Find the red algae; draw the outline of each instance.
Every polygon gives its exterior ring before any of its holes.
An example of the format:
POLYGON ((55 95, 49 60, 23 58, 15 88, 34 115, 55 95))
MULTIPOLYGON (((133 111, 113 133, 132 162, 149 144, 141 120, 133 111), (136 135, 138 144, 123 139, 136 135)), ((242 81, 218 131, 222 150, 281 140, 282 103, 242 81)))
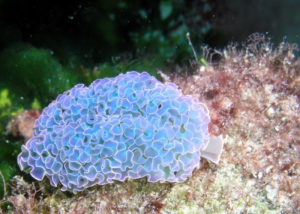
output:
MULTIPOLYGON (((200 65, 192 75, 180 75, 180 73, 166 73, 170 80, 179 86, 185 94, 189 94, 197 98, 208 106, 211 116, 210 131, 211 135, 223 135, 225 139, 225 150, 223 155, 220 168, 233 164, 242 173, 244 181, 254 179, 253 187, 258 190, 265 191, 265 199, 271 201, 274 209, 286 212, 295 212, 300 209, 300 181, 299 177, 300 169, 299 151, 300 147, 300 110, 299 106, 300 72, 299 60, 294 55, 297 46, 283 42, 277 48, 273 48, 269 40, 260 34, 254 34, 249 37, 249 41, 239 50, 235 45, 231 45, 221 52, 217 53, 221 55, 221 60, 216 64, 210 62, 208 66, 204 67, 200 65)), ((243 188, 238 190, 242 195, 248 191, 243 188)), ((227 193, 226 200, 231 201, 231 193, 227 193)))

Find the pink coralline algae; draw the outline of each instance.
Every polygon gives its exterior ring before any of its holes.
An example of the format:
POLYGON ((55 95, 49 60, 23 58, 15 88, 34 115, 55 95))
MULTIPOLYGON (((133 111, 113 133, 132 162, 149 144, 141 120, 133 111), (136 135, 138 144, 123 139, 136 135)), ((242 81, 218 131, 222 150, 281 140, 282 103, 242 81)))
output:
POLYGON ((122 181, 126 179, 135 179, 146 177, 149 182, 183 182, 190 176, 195 168, 199 166, 201 156, 218 163, 222 147, 222 142, 215 138, 209 138, 208 127, 210 120, 206 106, 189 97, 183 95, 176 85, 171 83, 161 83, 147 73, 127 72, 116 77, 95 80, 89 87, 80 84, 58 96, 56 100, 43 110, 42 114, 35 123, 33 137, 26 143, 18 157, 18 164, 22 170, 29 170, 32 177, 38 180, 48 177, 52 186, 62 185, 62 190, 69 190, 80 191, 86 188, 97 184, 101 185, 111 183, 115 180, 122 181))
MULTIPOLYGON (((197 98, 208 106, 211 120, 209 127, 210 133, 216 135, 222 134, 226 145, 221 158, 226 161, 222 162, 219 171, 233 165, 242 177, 240 188, 236 187, 238 182, 236 180, 233 188, 228 187, 226 197, 221 193, 217 199, 215 191, 209 196, 214 198, 218 204, 223 203, 223 207, 230 207, 235 200, 237 195, 243 197, 247 204, 242 212, 258 213, 269 212, 264 210, 256 211, 251 210, 255 205, 258 210, 256 198, 264 198, 260 201, 268 201, 267 205, 277 213, 300 213, 300 164, 299 160, 300 142, 300 72, 300 59, 295 56, 297 45, 283 42, 277 47, 272 44, 269 39, 262 35, 257 33, 250 36, 248 42, 244 44, 241 50, 234 44, 221 51, 212 50, 210 55, 209 50, 204 48, 204 55, 209 63, 205 66, 199 66, 195 72, 190 75, 184 75, 184 70, 174 73, 174 68, 170 73, 164 72, 168 79, 178 85, 182 90, 183 94, 188 94, 197 98), (212 63, 210 56, 220 56, 220 62, 212 63), (255 198, 253 202, 249 204, 248 198, 255 198), (255 180, 251 188, 246 185, 255 180)), ((209 194, 206 190, 205 197, 209 194)), ((206 187, 210 184, 202 184, 206 187)), ((216 186, 214 182, 211 186, 216 186)), ((204 201, 202 197, 199 201, 204 201)))

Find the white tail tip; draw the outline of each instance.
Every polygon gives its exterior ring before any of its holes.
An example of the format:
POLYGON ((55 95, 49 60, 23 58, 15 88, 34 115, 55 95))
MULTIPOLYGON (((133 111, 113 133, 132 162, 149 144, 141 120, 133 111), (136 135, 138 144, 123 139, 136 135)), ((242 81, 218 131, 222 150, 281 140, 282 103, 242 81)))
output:
POLYGON ((223 142, 222 137, 218 136, 219 137, 210 137, 209 142, 206 148, 201 151, 201 156, 215 163, 216 164, 218 164, 223 148, 223 142))

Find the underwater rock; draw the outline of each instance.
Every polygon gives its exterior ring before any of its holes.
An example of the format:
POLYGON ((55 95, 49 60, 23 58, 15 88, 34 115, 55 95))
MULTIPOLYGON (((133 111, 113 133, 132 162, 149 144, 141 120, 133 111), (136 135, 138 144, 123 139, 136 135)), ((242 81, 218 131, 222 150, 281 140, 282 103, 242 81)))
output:
MULTIPOLYGON (((172 203, 168 203, 166 210, 182 210, 187 204, 191 207, 202 208, 208 213, 300 213, 300 164, 299 160, 300 142, 300 58, 296 56, 297 46, 283 41, 277 47, 271 43, 269 38, 259 33, 250 35, 247 43, 240 49, 235 45, 230 45, 222 51, 215 51, 208 48, 204 48, 203 54, 209 62, 207 66, 199 65, 192 75, 177 75, 187 73, 182 71, 165 73, 169 79, 181 88, 183 93, 197 98, 208 106, 210 113, 211 121, 209 125, 209 132, 216 135, 223 134, 225 147, 220 165, 214 172, 210 166, 205 171, 205 178, 199 171, 195 171, 195 179, 191 179, 189 183, 173 189, 171 194, 163 201, 170 201, 170 195, 174 199, 172 203), (179 189, 183 189, 186 194, 190 192, 191 202, 198 201, 191 205, 181 198, 179 189), (220 56, 220 61, 216 63, 211 63, 211 57, 216 55, 220 56)), ((204 161, 201 168, 205 166, 204 161)), ((164 211, 168 213, 173 211, 164 211)))

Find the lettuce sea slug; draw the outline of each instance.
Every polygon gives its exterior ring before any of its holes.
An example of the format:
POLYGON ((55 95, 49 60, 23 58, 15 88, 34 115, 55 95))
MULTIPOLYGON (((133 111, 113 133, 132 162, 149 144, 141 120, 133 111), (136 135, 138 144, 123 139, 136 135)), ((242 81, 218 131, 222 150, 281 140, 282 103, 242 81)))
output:
POLYGON ((183 182, 191 175, 193 170, 199 166, 201 156, 217 163, 222 149, 222 142, 216 138, 209 138, 208 127, 210 120, 206 106, 189 97, 184 96, 174 83, 161 83, 147 73, 127 72, 116 77, 95 80, 90 86, 86 87, 81 83, 60 95, 47 107, 43 111, 41 115, 35 122, 33 137, 23 146, 17 160, 21 170, 29 171, 32 177, 41 181, 45 176, 49 178, 51 185, 56 186, 60 183, 62 190, 80 191, 97 184, 101 185, 111 183, 115 180, 122 181, 126 179, 135 179, 146 177, 149 182, 183 182))

